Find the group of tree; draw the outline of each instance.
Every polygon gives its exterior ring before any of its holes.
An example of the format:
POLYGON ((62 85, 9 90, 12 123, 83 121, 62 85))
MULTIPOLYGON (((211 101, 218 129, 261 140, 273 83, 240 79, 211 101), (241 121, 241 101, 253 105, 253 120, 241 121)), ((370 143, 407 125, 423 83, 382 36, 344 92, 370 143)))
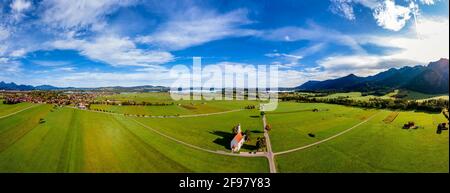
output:
POLYGON ((111 113, 115 113, 114 112, 109 110, 103 109, 91 108, 93 109, 89 109, 89 110, 101 112, 111 113))
POLYGON ((254 105, 248 105, 244 108, 247 109, 255 109, 257 107, 254 105))
POLYGON ((444 109, 443 113, 444 115, 447 119, 448 121, 449 117, 449 113, 448 109, 444 109))
POLYGON ((245 130, 244 134, 245 136, 245 141, 251 141, 251 135, 252 137, 251 132, 250 130, 245 130))
POLYGON ((13 98, 6 98, 3 102, 3 104, 17 104, 21 102, 20 100, 13 98))
POLYGON ((114 101, 110 102, 106 101, 93 101, 92 104, 101 104, 114 105, 131 106, 165 106, 174 105, 174 103, 154 102, 148 102, 144 101, 140 102, 132 101, 126 101, 118 102, 114 101))
POLYGON ((264 137, 258 137, 256 142, 256 146, 257 150, 262 150, 266 148, 266 138, 264 137))

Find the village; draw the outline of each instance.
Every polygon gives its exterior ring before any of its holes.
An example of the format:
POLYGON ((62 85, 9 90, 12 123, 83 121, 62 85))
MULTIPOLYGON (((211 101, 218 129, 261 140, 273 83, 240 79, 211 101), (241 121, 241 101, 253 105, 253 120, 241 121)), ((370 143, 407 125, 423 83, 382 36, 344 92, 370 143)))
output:
POLYGON ((66 105, 74 105, 82 109, 86 109, 89 105, 91 103, 99 96, 107 94, 102 92, 81 92, 65 91, 67 92, 57 91, 2 91, 0 94, 3 100, 3 104, 14 104, 26 102, 30 103, 41 104, 52 104, 61 106, 66 105))

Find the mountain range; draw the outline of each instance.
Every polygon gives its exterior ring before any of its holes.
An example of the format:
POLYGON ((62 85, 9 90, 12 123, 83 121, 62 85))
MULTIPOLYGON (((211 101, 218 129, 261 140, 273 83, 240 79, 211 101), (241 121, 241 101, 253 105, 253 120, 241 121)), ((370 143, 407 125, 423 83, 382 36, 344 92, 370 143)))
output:
MULTIPOLYGON (((309 81, 295 88, 299 90, 310 91, 358 91, 363 92, 386 91, 394 89, 407 89, 423 93, 436 94, 449 93, 449 60, 444 58, 434 62, 432 62, 425 66, 420 65, 412 67, 393 68, 375 75, 366 77, 361 77, 351 74, 344 77, 322 81, 309 81)), ((8 83, 1 81, 0 84, 0 90, 20 90, 24 91, 29 90, 89 90, 112 91, 120 91, 124 92, 131 91, 139 92, 152 91, 166 91, 170 89, 168 87, 147 85, 141 86, 127 87, 115 86, 109 87, 87 88, 63 87, 57 87, 49 85, 32 86, 30 85, 18 85, 12 82, 8 83)))
POLYGON ((129 91, 138 92, 159 91, 165 91, 169 90, 169 88, 161 86, 154 86, 150 85, 138 86, 125 87, 119 86, 104 87, 92 88, 87 88, 65 87, 57 87, 49 85, 41 85, 37 86, 25 85, 18 85, 13 82, 9 83, 6 83, 2 81, 0 83, 0 90, 17 90, 21 91, 40 90, 87 90, 106 91, 131 92, 129 91))
POLYGON ((449 60, 443 58, 435 62, 431 62, 425 66, 419 66, 410 67, 408 66, 397 69, 398 68, 393 68, 375 75, 366 77, 361 77, 351 74, 344 77, 322 81, 309 81, 295 88, 297 89, 311 91, 358 91, 362 92, 385 91, 395 89, 406 89, 423 93, 434 94, 449 93, 449 60))

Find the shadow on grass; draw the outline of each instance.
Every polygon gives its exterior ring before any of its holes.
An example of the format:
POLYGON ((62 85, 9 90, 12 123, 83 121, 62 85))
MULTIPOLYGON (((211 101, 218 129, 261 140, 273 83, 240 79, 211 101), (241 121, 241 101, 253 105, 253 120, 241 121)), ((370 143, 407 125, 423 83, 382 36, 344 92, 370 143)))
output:
POLYGON ((248 117, 252 118, 260 118, 260 116, 258 115, 252 115, 248 117))
MULTIPOLYGON (((219 131, 214 131, 209 133, 219 136, 219 138, 215 139, 213 142, 224 147, 228 150, 231 150, 230 145, 231 142, 235 135, 229 132, 219 131)), ((244 144, 246 143, 244 143, 241 148, 244 149, 253 151, 258 149, 257 148, 256 145, 244 144)), ((264 133, 263 131, 255 130, 250 131, 253 133, 264 133)))
POLYGON ((232 133, 220 131, 214 131, 209 133, 219 136, 219 138, 215 139, 213 142, 219 145, 224 146, 227 150, 231 150, 230 145, 232 138, 233 140, 234 135, 232 133))
POLYGON ((257 150, 257 147, 255 145, 243 144, 241 148, 244 149, 248 150, 253 151, 257 150))

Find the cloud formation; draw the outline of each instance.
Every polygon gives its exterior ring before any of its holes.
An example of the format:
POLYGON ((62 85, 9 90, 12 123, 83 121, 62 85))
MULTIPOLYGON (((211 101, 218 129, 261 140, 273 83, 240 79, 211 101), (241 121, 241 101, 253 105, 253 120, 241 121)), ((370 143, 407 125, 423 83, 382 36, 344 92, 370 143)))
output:
POLYGON ((392 30, 394 31, 398 31, 404 27, 407 21, 411 18, 411 11, 409 7, 399 6, 401 5, 396 5, 394 1, 392 0, 386 0, 379 6, 374 10, 373 15, 376 20, 378 25, 386 29, 392 30))
MULTIPOLYGON (((350 20, 355 20, 354 7, 360 5, 367 8, 371 10, 374 19, 379 26, 383 28, 388 30, 397 31, 401 30, 412 17, 416 17, 419 13, 419 6, 416 0, 405 0, 409 5, 401 5, 397 4, 395 0, 330 0, 331 3, 330 8, 331 12, 338 15, 350 20)), ((420 4, 427 5, 432 5, 436 2, 433 0, 419 0, 420 4)))
POLYGON ((151 50, 138 49, 133 41, 128 38, 123 38, 112 36, 101 36, 89 41, 76 39, 58 40, 51 43, 51 46, 57 49, 71 49, 80 51, 80 54, 88 57, 94 60, 104 62, 113 66, 147 66, 161 64, 169 62, 174 59, 173 55, 168 52, 151 50))
POLYGON ((105 16, 112 13, 121 7, 130 6, 138 2, 135 0, 79 0, 75 1, 53 0, 44 0, 42 4, 44 11, 41 16, 41 20, 48 25, 54 27, 65 29, 71 29, 90 28, 96 30, 104 29, 102 28, 106 25, 105 16))
POLYGON ((331 29, 320 26, 312 22, 310 22, 308 27, 304 28, 300 27, 292 27, 294 26, 280 28, 272 30, 267 30, 257 35, 264 39, 275 41, 281 41, 290 42, 306 40, 314 42, 330 43, 342 45, 346 46, 356 52, 360 53, 365 52, 363 48, 350 36, 342 33, 336 30, 331 29))
POLYGON ((218 14, 213 11, 201 10, 194 7, 169 21, 161 26, 153 33, 143 36, 137 38, 138 42, 153 45, 171 50, 178 50, 216 40, 232 37, 246 36, 255 34, 257 31, 239 28, 242 26, 250 23, 250 21, 247 17, 247 11, 244 9, 239 9, 223 14, 218 14))

